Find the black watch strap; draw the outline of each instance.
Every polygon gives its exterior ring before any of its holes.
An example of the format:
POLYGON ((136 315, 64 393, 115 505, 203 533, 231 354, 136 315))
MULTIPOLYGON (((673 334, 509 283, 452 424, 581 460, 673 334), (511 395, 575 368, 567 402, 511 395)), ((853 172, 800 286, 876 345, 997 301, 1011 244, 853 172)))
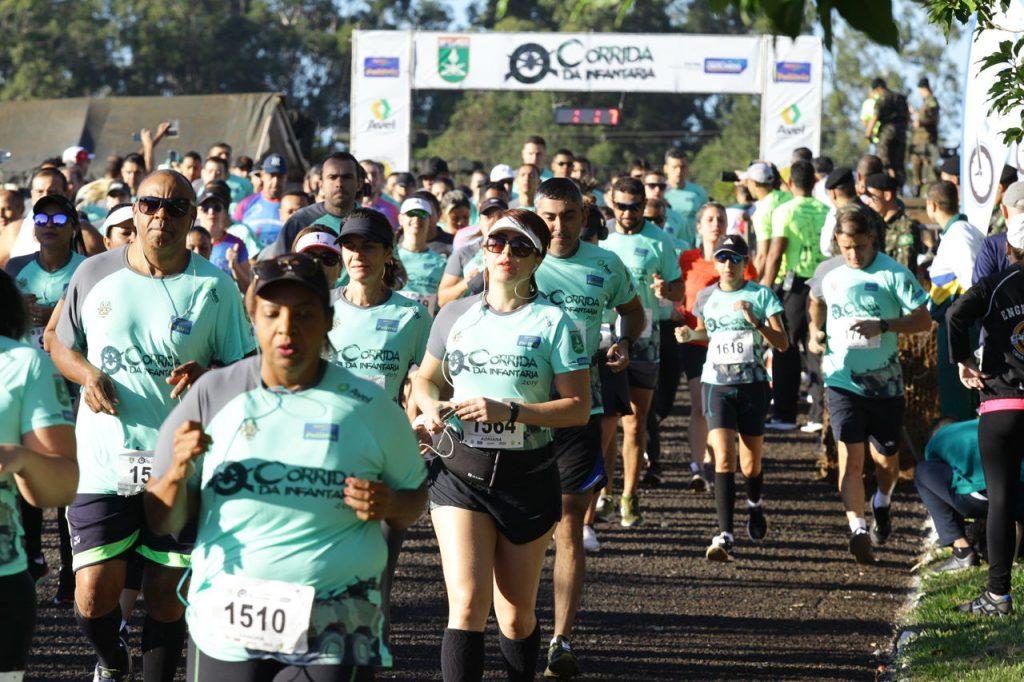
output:
POLYGON ((508 405, 510 410, 510 414, 508 422, 510 425, 516 423, 518 419, 520 410, 520 405, 515 402, 509 402, 508 405))

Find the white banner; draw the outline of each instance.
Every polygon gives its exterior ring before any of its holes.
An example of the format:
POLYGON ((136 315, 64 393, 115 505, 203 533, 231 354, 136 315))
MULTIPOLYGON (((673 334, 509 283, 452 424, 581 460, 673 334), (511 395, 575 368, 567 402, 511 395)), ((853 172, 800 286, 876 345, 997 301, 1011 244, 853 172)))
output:
POLYGON ((410 166, 410 151, 412 88, 412 33, 402 31, 354 31, 353 36, 353 56, 350 123, 351 137, 351 153, 360 159, 372 159, 384 163, 388 171, 406 171, 410 166))
POLYGON ((716 36, 687 34, 553 33, 464 33, 416 32, 415 37, 415 62, 414 87, 418 89, 462 89, 503 90, 740 93, 757 94, 762 90, 761 36, 716 36))
MULTIPOLYGON (((1000 41, 1016 39, 1020 34, 999 30, 986 30, 974 32, 975 24, 971 24, 973 38, 968 57, 966 85, 964 92, 961 155, 961 211, 967 215, 969 222, 986 235, 1000 175, 1010 151, 1002 141, 1001 132, 1020 120, 1020 112, 1011 112, 1009 116, 1002 117, 990 112, 989 89, 994 82, 996 73, 994 69, 981 70, 981 63, 985 57, 998 50, 1000 41)), ((1019 27, 1024 26, 1024 4, 1017 0, 1003 20, 997 21, 998 25, 1019 27)))
POLYGON ((800 36, 795 41, 787 38, 765 39, 765 46, 767 71, 761 105, 761 123, 760 158, 774 163, 779 167, 790 166, 792 151, 798 147, 807 147, 817 156, 820 152, 822 93, 822 70, 823 58, 821 41, 815 37, 800 36))

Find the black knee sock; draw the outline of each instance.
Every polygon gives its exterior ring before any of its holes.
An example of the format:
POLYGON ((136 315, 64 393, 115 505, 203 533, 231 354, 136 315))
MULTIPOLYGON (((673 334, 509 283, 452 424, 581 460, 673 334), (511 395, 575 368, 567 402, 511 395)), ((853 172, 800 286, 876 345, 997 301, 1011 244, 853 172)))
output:
POLYGON ((143 667, 143 682, 173 682, 185 641, 186 625, 184 617, 172 623, 165 623, 157 621, 147 614, 144 621, 142 637, 143 667))
POLYGON ((733 528, 735 489, 735 473, 725 473, 715 472, 715 502, 720 532, 733 533, 733 528))
POLYGON ((444 682, 478 682, 482 680, 484 667, 484 633, 447 628, 445 628, 441 651, 442 661, 442 673, 444 682))
POLYGON ((536 672, 538 657, 540 649, 540 630, 538 621, 531 635, 524 639, 514 640, 507 638, 499 632, 499 643, 501 652, 506 664, 507 679, 513 682, 528 682, 534 680, 536 672))
POLYGON ((763 483, 763 470, 754 477, 747 477, 746 482, 747 496, 750 501, 756 503, 760 501, 761 499, 763 483))
POLYGON ((124 656, 124 652, 120 645, 119 630, 121 623, 121 610, 119 604, 107 615, 96 618, 86 618, 75 605, 75 617, 81 631, 93 647, 102 667, 123 671, 127 669, 127 662, 124 656))
POLYGON ((43 516, 42 510, 32 505, 25 500, 19 497, 22 524, 25 549, 30 562, 43 557, 41 540, 43 516))
POLYGON ((59 552, 61 564, 61 570, 67 574, 73 574, 72 564, 73 560, 71 545, 70 531, 67 520, 65 507, 60 507, 57 511, 57 523, 59 535, 59 552))

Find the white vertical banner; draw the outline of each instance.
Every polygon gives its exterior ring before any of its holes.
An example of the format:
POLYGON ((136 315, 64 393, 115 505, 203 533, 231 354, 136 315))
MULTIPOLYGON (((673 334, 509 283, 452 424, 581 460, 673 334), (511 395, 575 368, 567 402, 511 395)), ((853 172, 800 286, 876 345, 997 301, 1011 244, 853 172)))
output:
POLYGON ((388 171, 407 171, 410 167, 410 153, 412 94, 413 44, 412 33, 408 31, 353 31, 352 74, 350 123, 351 141, 351 153, 359 159, 371 159, 384 163, 388 171))
POLYGON ((763 40, 765 52, 765 78, 761 102, 761 121, 760 158, 774 163, 780 167, 790 166, 792 149, 806 146, 817 156, 820 152, 822 109, 823 52, 820 38, 812 36, 800 36, 793 40, 788 38, 765 36, 763 40))
MULTIPOLYGON (((982 70, 982 60, 999 49, 1000 42, 1017 38, 1021 34, 992 29, 975 32, 975 25, 972 21, 971 30, 973 37, 968 56, 966 84, 964 91, 961 154, 961 211, 967 215, 969 222, 986 235, 1000 175, 1010 151, 1002 140, 1002 131, 1020 122, 1020 111, 1010 112, 1009 116, 1001 117, 990 111, 989 90, 996 78, 996 71, 992 69, 982 70)), ((1007 15, 995 22, 1002 26, 1024 27, 1024 3, 1016 0, 1007 15)))

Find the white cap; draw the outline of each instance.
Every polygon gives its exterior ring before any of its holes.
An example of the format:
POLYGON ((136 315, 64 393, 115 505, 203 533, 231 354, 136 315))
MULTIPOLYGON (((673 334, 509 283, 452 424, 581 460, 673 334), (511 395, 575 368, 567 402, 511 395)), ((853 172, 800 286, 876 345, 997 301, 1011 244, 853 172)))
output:
POLYGON ((77 159, 80 153, 85 152, 87 153, 89 159, 95 158, 95 154, 89 153, 83 146, 72 146, 65 149, 62 154, 62 160, 65 165, 73 164, 77 163, 77 159))
POLYGON ((499 182, 516 178, 515 177, 515 172, 508 164, 498 164, 491 169, 489 178, 491 182, 499 182))
POLYGON ((102 228, 102 233, 106 235, 112 227, 127 221, 133 220, 133 208, 129 204, 116 209, 110 212, 105 219, 102 228))
POLYGON ((1012 248, 1019 249, 1024 248, 1024 214, 1017 214, 1007 218, 1007 241, 1012 248))
POLYGON ((742 174, 742 179, 746 180, 748 179, 758 184, 770 184, 774 182, 775 176, 771 166, 767 163, 763 162, 755 162, 749 166, 746 172, 742 174))
POLYGON ((414 210, 420 210, 425 212, 429 215, 433 215, 433 208, 430 202, 420 197, 410 197, 405 199, 401 205, 400 214, 404 215, 414 210))
POLYGON ((543 254, 545 250, 539 237, 528 227, 516 220, 508 216, 500 218, 488 231, 489 236, 501 232, 514 232, 523 235, 529 240, 539 253, 543 254))
POLYGON ((337 236, 332 233, 324 231, 317 231, 315 232, 309 232, 299 237, 293 245, 292 250, 297 253, 301 253, 311 249, 325 249, 340 255, 342 251, 337 244, 337 236))

